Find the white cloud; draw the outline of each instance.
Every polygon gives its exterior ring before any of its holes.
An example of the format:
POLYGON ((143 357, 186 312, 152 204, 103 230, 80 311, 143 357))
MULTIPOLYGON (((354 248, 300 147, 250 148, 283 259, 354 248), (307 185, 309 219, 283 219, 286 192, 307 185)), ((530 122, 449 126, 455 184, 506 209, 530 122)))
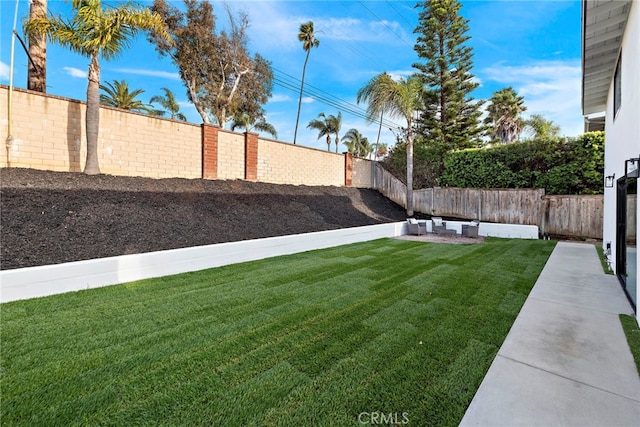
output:
POLYGON ((269 100, 270 103, 280 102, 284 102, 289 101, 292 99, 290 96, 283 94, 275 94, 274 96, 273 94, 269 100))
MULTIPOLYGON (((416 72, 416 70, 414 69, 409 69, 405 70, 399 70, 389 71, 388 73, 393 79, 397 81, 401 78, 405 79, 407 78, 416 72)), ((378 74, 380 73, 375 73, 378 74)))
POLYGON ((569 76, 580 76, 581 69, 579 60, 573 61, 539 61, 528 64, 515 66, 507 65, 504 62, 496 64, 482 71, 489 79, 500 82, 510 83, 517 82, 546 81, 554 81, 569 76))
POLYGON ((581 112, 581 66, 579 60, 569 60, 567 61, 538 61, 533 63, 515 66, 499 63, 481 71, 485 80, 491 80, 514 88, 518 94, 525 97, 526 114, 542 114, 548 119, 552 120, 561 127, 563 136, 575 136, 583 132, 583 118, 581 112))
POLYGON ((9 80, 10 74, 10 66, 5 63, 1 61, 0 62, 0 80, 9 80))
POLYGON ((292 5, 288 2, 268 1, 238 2, 239 5, 246 4, 246 10, 250 12, 251 22, 249 29, 249 36, 252 50, 267 54, 271 57, 276 54, 301 50, 301 45, 297 38, 301 22, 313 21, 316 36, 320 41, 321 48, 326 50, 332 41, 332 46, 339 46, 347 50, 352 54, 356 51, 364 52, 375 58, 375 52, 368 54, 367 45, 361 42, 378 42, 383 41, 388 43, 399 44, 405 39, 413 43, 413 36, 405 31, 399 22, 390 20, 378 20, 365 13, 361 16, 347 16, 353 12, 345 9, 341 2, 337 2, 332 5, 328 1, 325 7, 322 2, 299 2, 305 6, 292 5), (335 13, 338 17, 327 17, 324 8, 334 8, 335 13), (342 8, 337 12, 335 8, 342 8))
POLYGON ((113 70, 120 73, 147 76, 179 81, 180 77, 179 73, 175 72, 159 71, 155 70, 141 69, 121 68, 117 68, 113 70))
MULTIPOLYGON (((391 78, 397 81, 401 79, 406 79, 417 71, 414 69, 397 69, 399 70, 384 71, 391 76, 391 78)), ((379 70, 370 70, 358 72, 358 78, 364 77, 366 80, 363 84, 373 78, 377 76, 381 73, 379 70)), ((351 74, 355 74, 353 70, 351 70, 351 74)))
POLYGON ((250 3, 250 7, 245 8, 250 11, 251 21, 248 32, 253 51, 266 52, 300 49, 299 44, 297 39, 297 35, 300 23, 311 20, 309 18, 292 16, 287 7, 282 5, 278 2, 255 1, 250 3))
POLYGON ((315 101, 314 98, 310 97, 303 97, 302 99, 302 103, 309 104, 314 102, 315 101))
POLYGON ((335 18, 317 18, 314 22, 318 38, 319 37, 325 36, 329 38, 343 38, 343 35, 353 32, 354 28, 360 28, 362 24, 361 20, 353 18, 335 18))
POLYGON ((63 67, 63 68, 67 73, 70 76, 74 78, 85 78, 85 80, 88 76, 86 71, 77 68, 71 67, 63 67))

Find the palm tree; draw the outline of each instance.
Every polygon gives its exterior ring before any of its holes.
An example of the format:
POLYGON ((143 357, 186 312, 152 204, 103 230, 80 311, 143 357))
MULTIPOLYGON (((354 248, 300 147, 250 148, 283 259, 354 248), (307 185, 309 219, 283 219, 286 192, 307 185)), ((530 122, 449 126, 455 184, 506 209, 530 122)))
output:
POLYGON ((324 112, 318 114, 318 119, 312 119, 306 127, 310 129, 315 129, 319 131, 317 139, 321 139, 324 135, 326 138, 326 142, 328 146, 327 150, 330 151, 331 149, 331 135, 335 133, 334 125, 332 122, 331 117, 335 116, 326 116, 324 112))
POLYGON ((357 103, 364 102, 368 102, 367 115, 367 119, 370 124, 377 120, 379 115, 379 128, 376 143, 376 147, 378 146, 380 139, 381 131, 385 110, 388 106, 382 98, 387 95, 383 93, 379 93, 380 88, 382 88, 392 83, 393 79, 390 75, 385 72, 374 77, 363 87, 357 92, 357 103))
MULTIPOLYGON (((44 93, 46 93, 46 36, 36 31, 28 32, 29 47, 28 78, 28 89, 44 93)), ((47 0, 30 0, 30 19, 34 19, 46 17, 47 4, 47 0)))
POLYGON ((120 81, 114 80, 113 83, 108 82, 104 85, 98 86, 106 93, 100 94, 100 104, 112 107, 133 111, 149 113, 153 111, 150 107, 139 100, 135 99, 138 95, 143 94, 145 90, 139 89, 130 92, 127 84, 125 80, 120 81))
POLYGON ((532 139, 557 137, 560 133, 560 126, 557 125, 551 120, 546 119, 542 114, 532 114, 528 119, 524 121, 524 129, 527 134, 531 136, 532 139))
POLYGON ((384 157, 388 152, 388 144, 384 143, 376 143, 376 147, 377 147, 374 153, 375 158, 373 159, 376 160, 379 158, 384 157))
POLYGON ((504 89, 494 92, 487 109, 488 115, 485 120, 485 124, 489 125, 492 139, 498 140, 502 143, 510 143, 516 141, 522 131, 523 125, 523 121, 520 115, 527 109, 524 106, 524 97, 518 96, 513 88, 509 87, 504 89))
POLYGON ((327 119, 330 121, 330 124, 333 129, 333 133, 335 133, 335 152, 338 153, 338 147, 340 139, 339 137, 339 133, 341 129, 342 123, 342 116, 340 111, 337 116, 330 115, 327 119))
POLYGON ((303 43, 303 48, 306 53, 305 59, 303 67, 299 100, 297 116, 294 134, 293 144, 296 144, 298 126, 299 122, 303 90, 306 70, 308 60, 311 48, 318 47, 320 43, 318 39, 315 38, 314 25, 312 21, 311 21, 301 24, 298 36, 298 40, 303 43))
POLYGON ((406 204, 407 216, 413 216, 413 138, 414 115, 422 106, 424 88, 418 75, 414 74, 406 79, 401 78, 397 81, 391 78, 379 78, 372 82, 370 90, 371 96, 367 97, 369 103, 368 110, 374 118, 379 112, 383 111, 392 117, 405 119, 407 125, 405 133, 407 148, 407 174, 406 181, 407 187, 406 204))
POLYGON ((242 115, 238 115, 233 118, 231 124, 231 130, 234 131, 238 128, 244 128, 246 133, 254 129, 258 131, 267 133, 271 135, 277 139, 277 132, 274 126, 266 121, 262 116, 258 121, 254 121, 248 114, 244 113, 242 115))
POLYGON ((370 144, 367 137, 363 136, 357 129, 353 128, 348 130, 342 138, 342 140, 347 147, 348 151, 356 157, 365 158, 374 151, 370 144))
POLYGON ((187 121, 186 116, 179 111, 180 107, 173 93, 170 89, 164 87, 160 89, 162 89, 165 94, 164 96, 158 95, 152 97, 149 102, 152 104, 157 102, 165 111, 159 110, 156 111, 168 112, 170 114, 170 118, 176 120, 187 121))
POLYGON ((100 174, 97 149, 99 125, 99 99, 100 71, 99 56, 108 61, 120 54, 130 39, 142 30, 152 30, 170 42, 170 37, 165 28, 164 22, 160 16, 146 8, 135 8, 129 4, 116 7, 102 8, 100 0, 71 0, 72 8, 75 12, 70 21, 58 16, 36 17, 28 20, 24 27, 27 32, 35 31, 44 35, 49 40, 89 58, 86 116, 87 157, 84 174, 100 174))

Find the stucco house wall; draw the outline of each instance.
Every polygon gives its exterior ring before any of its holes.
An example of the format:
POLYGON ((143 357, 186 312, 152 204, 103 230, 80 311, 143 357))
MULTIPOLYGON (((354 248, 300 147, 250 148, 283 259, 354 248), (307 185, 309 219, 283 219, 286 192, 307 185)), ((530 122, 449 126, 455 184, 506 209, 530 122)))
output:
MULTIPOLYGON (((632 1, 621 44, 620 52, 621 100, 620 108, 614 118, 614 83, 612 75, 608 91, 605 115, 605 176, 615 175, 615 181, 625 175, 625 160, 640 157, 640 5, 638 1, 632 1)), ((604 205, 603 248, 606 249, 609 243, 611 250, 610 259, 615 272, 616 264, 616 238, 617 222, 616 218, 617 204, 617 189, 615 185, 604 189, 604 205)), ((635 220, 636 236, 640 234, 639 221, 635 220)), ((640 212, 639 206, 636 199, 636 212, 640 212)), ((640 257, 636 254, 636 266, 640 257)))

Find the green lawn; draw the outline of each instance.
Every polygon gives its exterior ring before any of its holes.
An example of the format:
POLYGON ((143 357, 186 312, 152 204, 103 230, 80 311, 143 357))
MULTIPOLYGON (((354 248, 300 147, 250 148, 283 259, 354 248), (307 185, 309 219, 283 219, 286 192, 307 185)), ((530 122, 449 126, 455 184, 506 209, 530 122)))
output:
POLYGON ((609 265, 603 249, 601 245, 597 244, 595 245, 604 273, 610 275, 614 274, 609 265))
POLYGON ((635 317, 629 315, 621 314, 619 315, 622 325, 623 329, 625 333, 629 347, 634 359, 639 376, 640 374, 640 328, 637 321, 635 317))
POLYGON ((363 243, 46 298, 2 304, 1 308, 1 421, 3 425, 225 425, 357 426, 360 413, 380 413, 414 425, 457 425, 555 244, 549 241, 488 239, 483 245, 450 245, 384 239, 363 243))

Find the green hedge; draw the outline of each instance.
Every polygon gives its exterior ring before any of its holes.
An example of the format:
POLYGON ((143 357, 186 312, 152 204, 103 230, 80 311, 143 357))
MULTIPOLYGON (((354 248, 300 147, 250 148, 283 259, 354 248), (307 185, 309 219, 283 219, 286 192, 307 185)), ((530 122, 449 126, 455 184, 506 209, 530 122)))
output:
MULTIPOLYGON (((414 172, 413 176, 414 188, 418 189, 423 188, 430 188, 438 185, 438 179, 442 173, 444 164, 443 162, 446 151, 444 148, 429 146, 418 141, 414 145, 414 172)), ((382 167, 406 184, 406 143, 399 143, 389 151, 389 155, 382 161, 382 167)))
POLYGON ((601 194, 603 189, 604 153, 604 132, 591 132, 576 138, 568 139, 561 138, 536 140, 499 146, 487 149, 475 149, 449 153, 445 156, 443 171, 437 182, 440 186, 471 188, 544 188, 547 194, 601 194))

